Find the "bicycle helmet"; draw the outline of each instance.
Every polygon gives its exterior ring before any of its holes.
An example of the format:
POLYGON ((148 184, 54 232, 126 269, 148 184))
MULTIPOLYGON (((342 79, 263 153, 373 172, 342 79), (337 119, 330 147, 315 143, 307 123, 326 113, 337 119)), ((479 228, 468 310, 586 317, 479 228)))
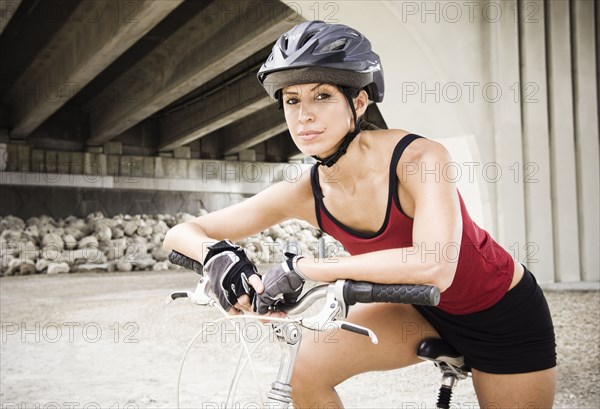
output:
POLYGON ((269 57, 259 70, 257 75, 260 82, 272 98, 277 99, 280 90, 286 86, 307 83, 321 82, 359 89, 365 88, 371 100, 378 102, 383 101, 384 89, 383 73, 379 56, 372 50, 370 41, 356 30, 341 24, 329 24, 322 21, 307 21, 299 24, 281 36, 276 42, 269 57))
POLYGON ((357 119, 352 97, 352 89, 365 89, 372 101, 382 102, 384 94, 383 72, 379 56, 372 50, 370 41, 356 30, 341 24, 329 24, 319 20, 300 23, 284 34, 276 41, 271 54, 259 70, 257 76, 259 81, 271 97, 279 101, 281 106, 281 90, 287 86, 306 83, 326 83, 338 85, 348 101, 354 118, 355 129, 346 135, 338 151, 323 160, 317 156, 313 156, 321 165, 332 166, 346 151, 348 146, 360 131, 361 120, 357 119))

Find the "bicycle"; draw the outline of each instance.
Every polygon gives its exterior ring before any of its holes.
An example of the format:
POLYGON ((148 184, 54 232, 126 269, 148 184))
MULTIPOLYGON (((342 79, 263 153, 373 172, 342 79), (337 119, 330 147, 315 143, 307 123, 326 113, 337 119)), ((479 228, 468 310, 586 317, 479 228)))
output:
MULTIPOLYGON (((276 303, 274 308, 296 318, 279 318, 260 316, 249 316, 258 320, 269 321, 282 352, 278 374, 266 395, 267 399, 260 404, 265 408, 284 409, 293 407, 290 383, 297 353, 302 340, 302 328, 314 331, 322 331, 336 329, 346 330, 369 337, 374 344, 378 342, 376 334, 367 328, 345 321, 349 307, 357 303, 388 302, 436 306, 440 299, 440 290, 434 286, 396 284, 390 285, 367 282, 356 282, 349 280, 338 280, 334 283, 318 285, 305 293, 293 304, 276 303), (324 306, 316 315, 309 317, 298 316, 317 301, 325 298, 324 306)), ((442 374, 442 379, 437 402, 437 408, 449 409, 453 390, 459 380, 467 379, 471 369, 464 364, 464 358, 443 339, 429 338, 422 341, 417 350, 417 356, 423 360, 432 361, 442 374)), ((225 314, 226 319, 250 318, 246 316, 232 316, 226 313, 210 295, 210 281, 203 275, 194 291, 179 291, 171 294, 167 302, 182 298, 189 298, 193 304, 216 307, 225 314)), ((172 262, 202 275, 202 265, 197 261, 175 251, 171 251, 168 258, 172 262)), ((247 361, 242 365, 240 361, 227 397, 226 408, 233 402, 241 373, 247 361)), ((178 409, 179 407, 179 387, 183 365, 187 353, 201 332, 193 339, 185 352, 180 369, 178 384, 178 409)), ((245 353, 250 361, 251 352, 244 343, 245 353)))

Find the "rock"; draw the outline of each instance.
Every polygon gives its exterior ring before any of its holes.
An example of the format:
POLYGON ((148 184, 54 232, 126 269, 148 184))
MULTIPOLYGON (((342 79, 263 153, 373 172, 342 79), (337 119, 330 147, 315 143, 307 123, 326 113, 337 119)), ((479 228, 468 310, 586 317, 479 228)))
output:
POLYGON ((121 271, 125 272, 132 271, 133 267, 133 264, 129 262, 124 261, 122 260, 124 259, 120 260, 116 263, 116 271, 121 271))
POLYGON ((80 249, 72 250, 67 250, 63 251, 62 257, 53 260, 57 262, 59 261, 64 262, 71 266, 78 264, 95 263, 103 263, 107 262, 107 258, 104 254, 99 248, 91 247, 88 247, 80 249))
POLYGON ((109 267, 109 263, 85 263, 87 264, 83 264, 75 265, 71 270, 71 271, 76 272, 80 272, 101 271, 108 271, 109 267))
POLYGON ((20 275, 26 275, 35 274, 36 270, 34 262, 30 260, 26 260, 20 262, 18 271, 14 273, 20 275))
POLYGON ((79 249, 88 248, 99 248, 99 242, 98 240, 95 236, 92 235, 84 237, 79 241, 78 246, 79 249))
POLYGON ((42 273, 46 272, 47 268, 49 267, 50 263, 47 259, 41 258, 36 261, 35 266, 36 270, 38 273, 42 273))
POLYGON ((101 246, 101 249, 106 256, 108 260, 113 260, 121 258, 125 255, 125 251, 127 246, 127 241, 124 237, 119 239, 113 240, 108 245, 104 244, 101 246))
POLYGON ((77 239, 71 234, 68 233, 64 235, 63 234, 62 238, 66 249, 74 249, 77 247, 78 243, 77 239))
MULTIPOLYGON (((72 271, 88 271, 94 268, 103 271, 106 264, 106 271, 117 270, 130 271, 134 269, 179 269, 168 261, 168 252, 162 249, 164 238, 169 229, 176 224, 193 220, 196 216, 187 213, 167 214, 153 216, 144 214, 136 215, 117 215, 111 218, 105 218, 101 213, 89 214, 85 219, 70 216, 56 221, 48 216, 31 217, 26 223, 19 219, 9 216, 0 218, 0 226, 5 227, 0 234, 2 257, 1 265, 3 274, 20 274, 21 266, 13 260, 17 258, 22 262, 32 261, 36 266, 36 271, 41 272, 46 271, 51 263, 66 263, 72 271)), ((307 256, 318 255, 318 240, 316 236, 321 233, 307 222, 296 220, 288 220, 240 242, 247 252, 248 257, 255 263, 274 263, 282 261, 282 254, 287 248, 307 256)), ((334 239, 328 236, 328 255, 337 257, 347 254, 334 239)), ((208 214, 203 208, 198 215, 208 214)))
POLYGON ((39 230, 37 226, 35 225, 30 225, 25 228, 25 229, 23 233, 24 237, 29 240, 35 243, 39 241, 40 237, 39 230))
POLYGON ((164 221, 165 224, 170 228, 171 228, 177 224, 177 220, 176 219, 173 215, 167 214, 165 215, 159 215, 158 218, 159 221, 164 221))
POLYGON ((158 247, 162 246, 163 241, 165 236, 162 234, 153 234, 150 239, 149 243, 151 247, 158 247))
POLYGON ((136 223, 132 221, 129 221, 124 224, 124 232, 126 236, 131 237, 136 232, 138 227, 136 223))
POLYGON ((40 252, 35 244, 31 241, 28 241, 24 243, 21 243, 21 250, 20 257, 25 260, 32 260, 35 264, 35 260, 37 260, 40 254, 40 252))
POLYGON ((130 254, 138 257, 142 254, 148 253, 148 247, 146 238, 137 236, 132 239, 127 241, 127 244, 125 250, 126 255, 130 254))
POLYGON ((112 236, 112 232, 111 228, 107 225, 103 224, 105 225, 97 225, 96 227, 94 236, 96 237, 98 242, 108 242, 111 240, 112 236))
POLYGON ((156 247, 152 250, 151 254, 154 259, 160 262, 160 261, 164 261, 168 259, 168 253, 170 252, 162 248, 162 246, 160 247, 156 247))
POLYGON ((44 248, 48 247, 52 247, 61 250, 65 248, 65 244, 61 236, 55 233, 49 233, 44 235, 42 240, 42 244, 44 248))
POLYGON ((5 254, 3 253, 0 258, 0 276, 6 274, 7 274, 10 264, 16 259, 10 254, 5 254))
POLYGON ((166 261, 160 261, 162 262, 158 262, 152 266, 152 270, 155 271, 164 271, 169 269, 169 265, 170 263, 166 261))
POLYGON ((49 274, 67 273, 71 270, 70 269, 69 265, 65 262, 60 262, 62 263, 49 263, 47 270, 48 275, 49 274))
POLYGON ((66 227, 64 230, 65 236, 67 235, 71 236, 77 241, 84 237, 87 233, 84 225, 84 230, 71 226, 70 227, 66 227))
POLYGON ((5 275, 12 276, 10 275, 15 275, 15 273, 19 271, 20 263, 21 265, 21 260, 17 258, 13 258, 9 260, 7 268, 5 271, 5 275))
POLYGON ((9 216, 3 217, 1 221, 0 222, 0 231, 9 230, 16 230, 20 231, 24 229, 26 227, 25 222, 21 219, 17 217, 10 215, 9 216))
POLYGON ((150 269, 153 265, 157 263, 149 254, 146 254, 146 255, 135 260, 132 264, 139 270, 145 270, 150 269))
POLYGON ((112 235, 112 239, 118 239, 124 237, 125 234, 122 226, 112 226, 111 229, 112 235))
POLYGON ((177 213, 176 216, 177 224, 178 224, 189 221, 190 221, 196 218, 192 215, 187 213, 179 212, 181 213, 177 213))
POLYGON ((21 240, 23 233, 21 230, 15 229, 5 229, 0 235, 0 240, 8 242, 17 242, 21 240))
POLYGON ((139 236, 146 237, 150 236, 153 232, 153 228, 143 221, 140 221, 140 223, 137 228, 136 232, 139 236))

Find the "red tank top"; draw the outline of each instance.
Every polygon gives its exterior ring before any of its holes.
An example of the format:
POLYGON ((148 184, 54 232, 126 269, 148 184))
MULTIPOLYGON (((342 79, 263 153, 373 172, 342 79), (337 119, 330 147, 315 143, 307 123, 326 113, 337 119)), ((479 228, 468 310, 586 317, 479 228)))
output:
MULTIPOLYGON (((490 307, 500 300, 508 290, 513 277, 514 263, 512 256, 491 238, 488 232, 481 228, 470 218, 460 193, 459 198, 463 225, 461 243, 457 268, 452 285, 442 293, 438 308, 452 314, 465 314, 480 311, 490 307)), ((412 246, 412 236, 413 220, 402 211, 398 195, 398 180, 396 171, 399 160, 404 150, 418 135, 410 134, 401 139, 394 150, 390 165, 388 202, 385 219, 381 228, 374 235, 356 231, 338 221, 324 206, 323 195, 318 179, 317 164, 311 168, 311 181, 319 227, 339 241, 351 255, 356 255, 379 250, 412 246)))

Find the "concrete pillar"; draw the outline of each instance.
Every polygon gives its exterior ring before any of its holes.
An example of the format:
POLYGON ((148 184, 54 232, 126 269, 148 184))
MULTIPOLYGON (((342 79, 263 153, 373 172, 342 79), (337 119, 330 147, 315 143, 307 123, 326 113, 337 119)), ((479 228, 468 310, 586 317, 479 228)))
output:
POLYGON ((18 156, 19 160, 18 169, 21 172, 30 172, 30 149, 29 145, 23 144, 18 145, 18 156))
MULTIPOLYGON (((523 249, 526 245, 525 199, 524 194, 523 180, 519 178, 515 180, 514 175, 515 169, 521 169, 523 162, 522 135, 522 119, 520 105, 511 95, 510 90, 519 85, 520 81, 520 70, 518 26, 512 18, 502 18, 491 25, 491 42, 490 46, 492 73, 496 89, 502 90, 502 97, 493 97, 495 162, 490 164, 488 177, 496 181, 496 208, 499 242, 518 259, 523 259, 523 249), (498 175, 496 171, 500 171, 503 175, 498 175)), ((502 15, 510 17, 513 13, 513 2, 503 1, 495 3, 496 8, 500 8, 502 15)))
MULTIPOLYGON (((596 53, 598 46, 600 32, 594 32, 594 27, 598 30, 599 20, 594 21, 594 1, 572 1, 573 20, 573 57, 575 120, 575 138, 577 165, 577 178, 579 221, 580 256, 582 273, 582 279, 588 281, 600 281, 600 253, 597 248, 600 241, 600 221, 599 217, 600 201, 599 137, 598 98, 597 94, 599 83, 597 72, 598 57, 596 53)), ((600 9, 600 5, 596 1, 596 8, 600 9)), ((596 17, 600 18, 600 11, 596 17)))
POLYGON ((33 149, 31 155, 32 171, 36 173, 41 173, 45 171, 45 152, 42 150, 37 149, 33 149))
POLYGON ((175 148, 173 151, 173 156, 174 158, 183 159, 190 159, 191 157, 191 148, 187 146, 180 146, 182 147, 175 148))
POLYGON ((103 152, 106 154, 113 155, 111 154, 118 155, 122 155, 123 151, 122 142, 115 141, 111 141, 104 144, 103 148, 103 152))
POLYGON ((578 216, 577 211, 579 205, 577 197, 573 105, 573 81, 571 59, 571 35, 569 1, 563 0, 554 0, 546 3, 548 10, 547 32, 548 38, 548 66, 549 108, 552 172, 552 198, 553 206, 554 252, 556 271, 556 281, 561 282, 580 281, 578 216))
POLYGON ((242 161, 256 162, 256 151, 252 149, 245 149, 247 150, 243 150, 238 153, 238 158, 241 162, 242 161))
POLYGON ((523 180, 525 195, 526 225, 526 244, 518 250, 524 254, 524 263, 533 271, 540 282, 554 282, 554 248, 552 215, 550 145, 548 119, 548 101, 546 67, 546 54, 544 8, 544 0, 536 0, 530 3, 538 12, 533 19, 519 18, 521 57, 521 80, 518 98, 522 107, 523 121, 523 143, 524 163, 517 167, 514 176, 523 180))

